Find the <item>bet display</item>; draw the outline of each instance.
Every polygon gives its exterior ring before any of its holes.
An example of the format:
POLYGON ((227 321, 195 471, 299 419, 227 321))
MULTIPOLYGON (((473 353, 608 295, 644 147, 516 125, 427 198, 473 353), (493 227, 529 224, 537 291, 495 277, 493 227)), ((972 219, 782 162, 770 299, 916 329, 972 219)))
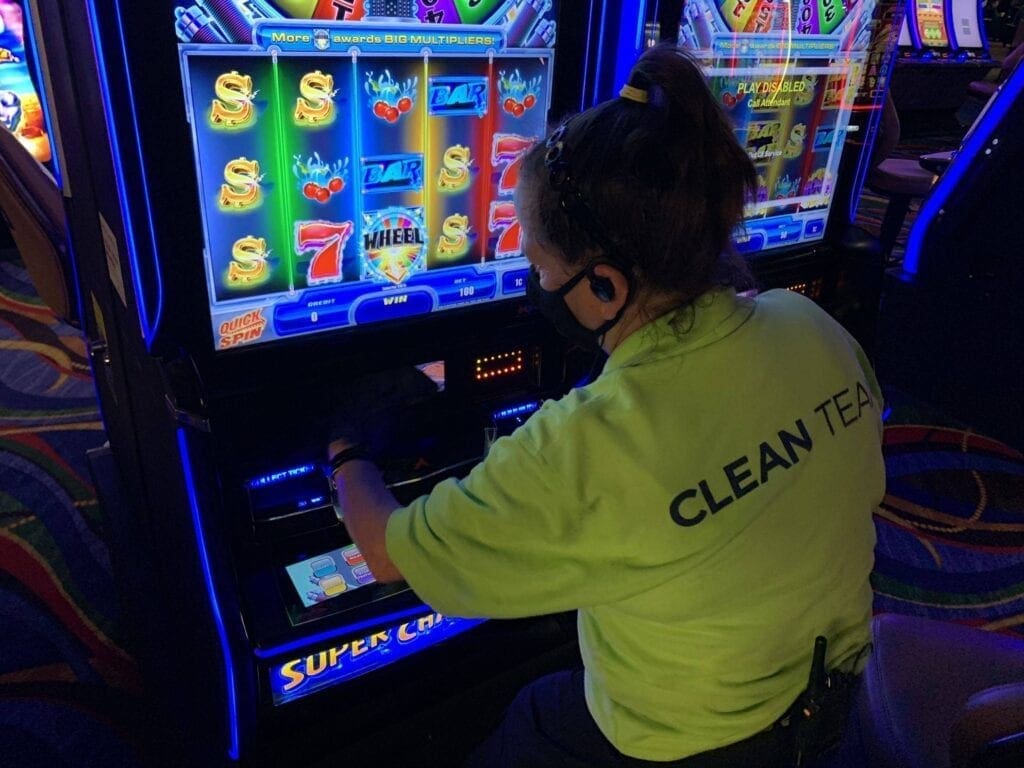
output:
POLYGON ((210 2, 176 10, 179 46, 201 198, 207 280, 215 346, 218 351, 322 331, 368 325, 525 295, 527 270, 512 198, 522 156, 545 133, 552 78, 553 12, 548 1, 364 3, 338 21, 286 18, 285 7, 294 13, 316 11, 310 4, 218 3, 210 2), (367 12, 376 6, 408 17, 382 19, 367 12), (241 44, 244 26, 251 31, 251 43, 241 44))
POLYGON ((739 251, 750 254, 790 245, 819 241, 824 238, 846 134, 867 59, 875 0, 802 0, 791 5, 765 0, 697 0, 685 3, 680 32, 680 45, 692 49, 705 68, 711 89, 735 127, 738 138, 755 164, 757 175, 756 193, 746 206, 744 226, 734 239, 739 251))

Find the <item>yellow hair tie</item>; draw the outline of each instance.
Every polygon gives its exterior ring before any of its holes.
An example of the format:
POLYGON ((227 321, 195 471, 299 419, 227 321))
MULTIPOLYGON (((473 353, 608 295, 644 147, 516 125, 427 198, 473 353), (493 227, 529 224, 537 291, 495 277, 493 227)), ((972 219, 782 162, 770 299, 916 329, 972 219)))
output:
POLYGON ((648 91, 626 84, 622 86, 619 92, 619 96, 639 103, 648 103, 648 91))

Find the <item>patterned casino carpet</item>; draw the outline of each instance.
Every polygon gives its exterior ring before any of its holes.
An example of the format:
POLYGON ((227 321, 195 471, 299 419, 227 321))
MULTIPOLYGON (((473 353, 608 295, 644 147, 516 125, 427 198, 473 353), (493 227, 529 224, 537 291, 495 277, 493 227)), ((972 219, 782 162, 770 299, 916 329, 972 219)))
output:
POLYGON ((887 427, 885 435, 887 495, 875 518, 878 540, 873 581, 876 611, 926 616, 1024 636, 1024 455, 1005 445, 958 428, 906 424, 887 427))
MULTIPOLYGON (((37 768, 152 765, 156 730, 141 703, 134 665, 122 648, 113 580, 104 540, 103 517, 88 476, 84 452, 105 440, 80 334, 56 320, 35 296, 22 267, 11 261, 0 261, 0 767, 37 768)), ((885 439, 890 491, 876 518, 879 539, 874 580, 878 610, 922 615, 980 626, 995 631, 1024 634, 1024 457, 1005 446, 973 434, 888 392, 886 397, 893 406, 885 439)))
POLYGON ((57 321, 36 296, 22 267, 9 261, 0 261, 0 765, 27 768, 38 766, 135 766, 127 725, 133 722, 131 699, 138 694, 132 661, 117 643, 118 610, 102 528, 102 517, 87 473, 86 450, 102 444, 105 438, 81 336, 73 329, 57 321))

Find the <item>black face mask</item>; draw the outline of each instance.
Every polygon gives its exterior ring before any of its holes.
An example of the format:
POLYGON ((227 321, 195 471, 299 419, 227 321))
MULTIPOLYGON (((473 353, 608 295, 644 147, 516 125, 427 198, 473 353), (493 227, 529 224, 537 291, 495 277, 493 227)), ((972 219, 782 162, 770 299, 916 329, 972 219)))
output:
POLYGON ((526 294, 528 299, 554 327, 556 331, 575 345, 587 350, 597 351, 600 347, 604 336, 620 319, 625 309, 625 304, 612 319, 608 320, 596 329, 589 329, 582 325, 569 308, 563 298, 589 273, 589 267, 580 271, 559 288, 552 291, 541 288, 539 274, 536 268, 530 267, 526 294))

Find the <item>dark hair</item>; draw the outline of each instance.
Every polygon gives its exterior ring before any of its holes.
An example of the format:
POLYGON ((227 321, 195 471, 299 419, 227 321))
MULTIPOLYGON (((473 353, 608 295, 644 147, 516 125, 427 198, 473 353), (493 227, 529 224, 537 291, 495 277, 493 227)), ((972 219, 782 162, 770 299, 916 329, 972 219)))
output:
POLYGON ((629 77, 629 85, 647 92, 646 104, 620 96, 568 119, 548 143, 540 142, 525 156, 521 173, 520 214, 540 242, 557 248, 570 265, 604 256, 633 269, 637 287, 672 293, 685 304, 718 284, 745 288, 753 285, 748 267, 732 248, 731 236, 742 217, 744 202, 756 186, 754 165, 737 140, 730 122, 710 91, 700 67, 680 49, 670 44, 651 48, 640 57, 629 77), (556 152, 550 145, 557 139, 561 145, 556 152))

